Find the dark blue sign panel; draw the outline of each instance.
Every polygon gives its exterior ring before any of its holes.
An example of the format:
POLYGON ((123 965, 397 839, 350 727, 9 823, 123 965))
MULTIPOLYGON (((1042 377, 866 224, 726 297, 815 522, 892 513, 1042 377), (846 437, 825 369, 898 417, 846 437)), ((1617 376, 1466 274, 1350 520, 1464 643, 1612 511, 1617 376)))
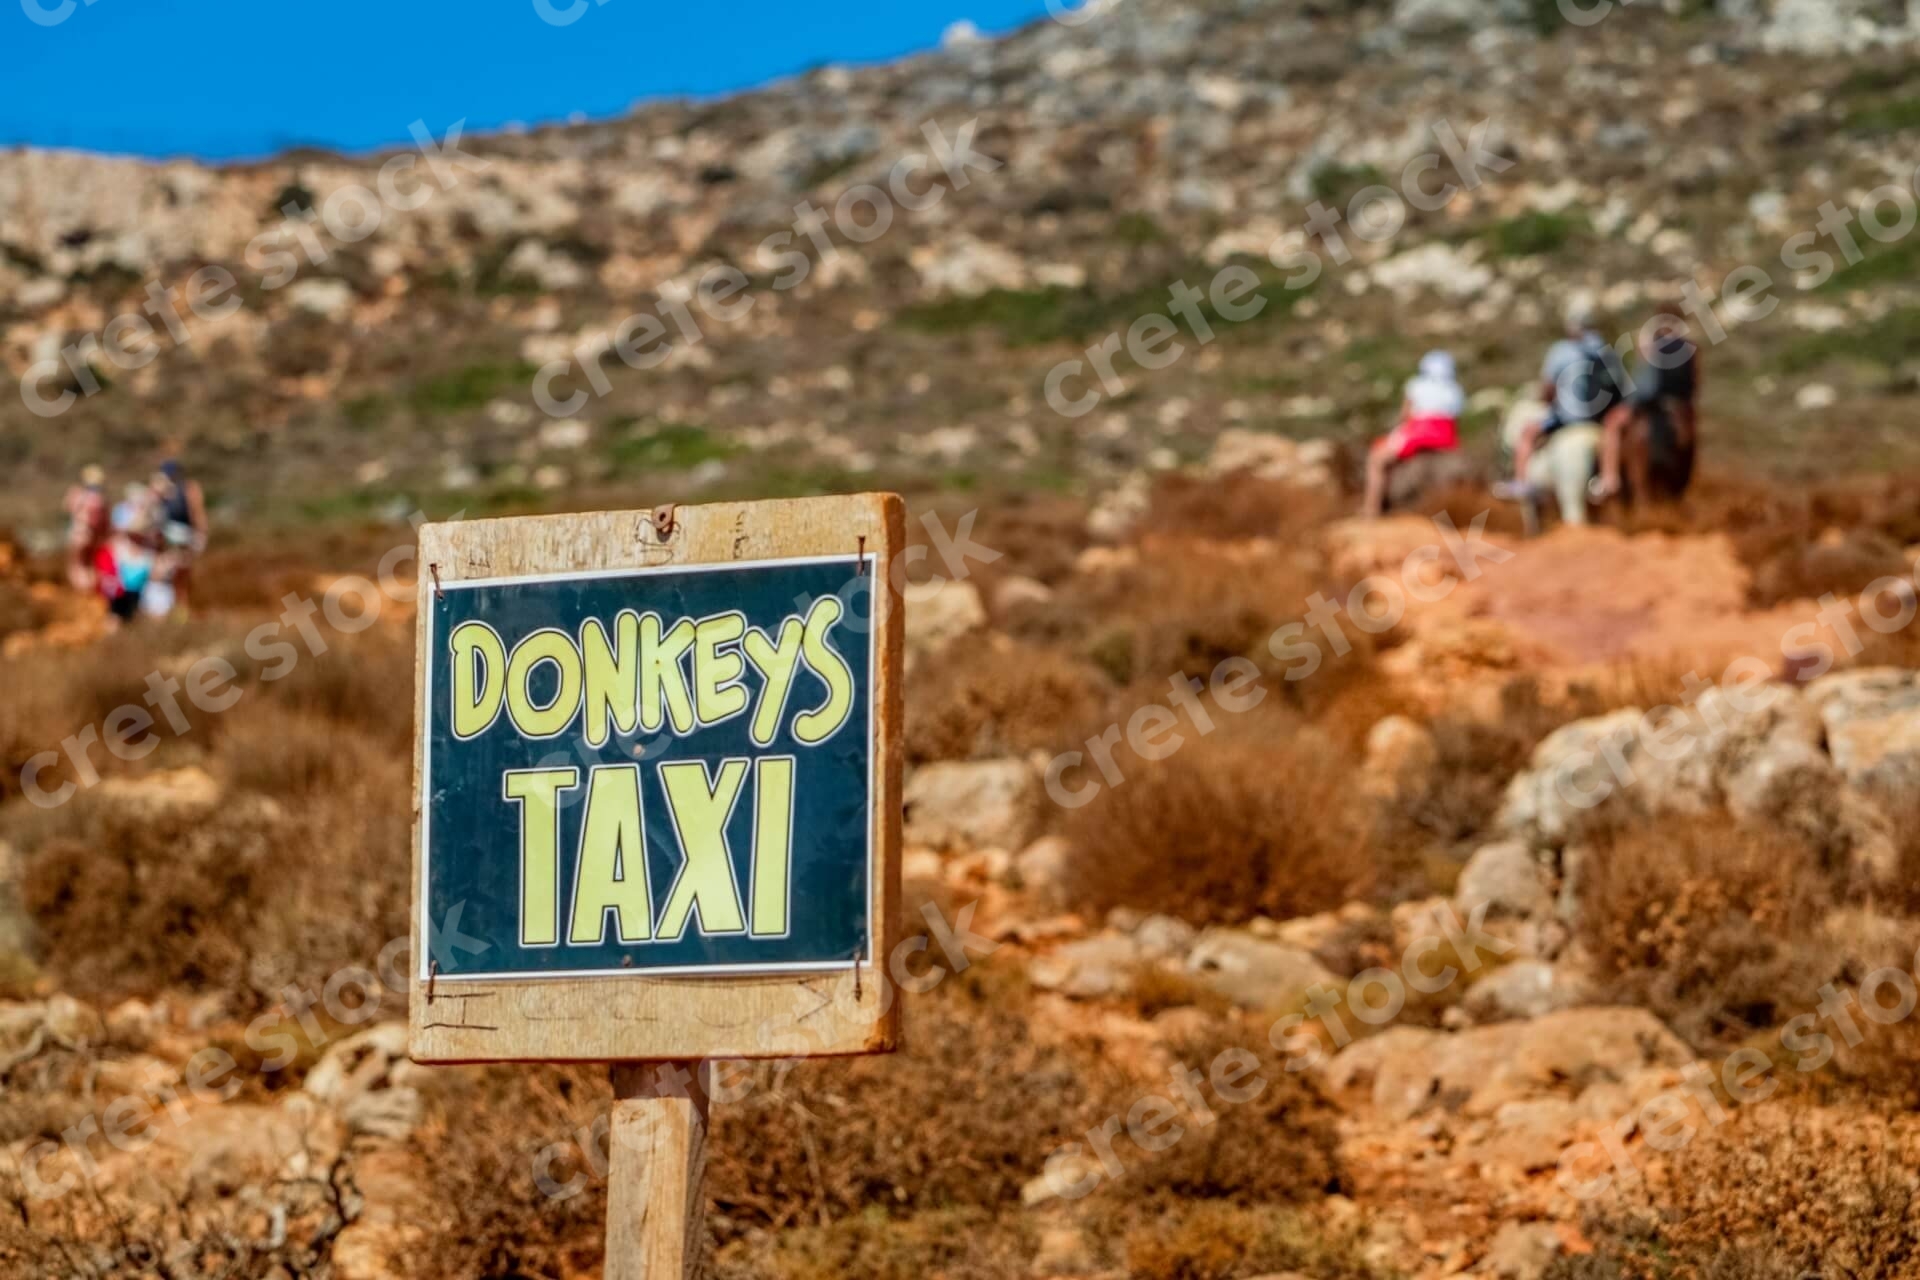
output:
POLYGON ((874 642, 870 620, 872 561, 840 557, 448 583, 432 600, 427 639, 421 914, 437 981, 636 974, 808 972, 871 962, 874 642))

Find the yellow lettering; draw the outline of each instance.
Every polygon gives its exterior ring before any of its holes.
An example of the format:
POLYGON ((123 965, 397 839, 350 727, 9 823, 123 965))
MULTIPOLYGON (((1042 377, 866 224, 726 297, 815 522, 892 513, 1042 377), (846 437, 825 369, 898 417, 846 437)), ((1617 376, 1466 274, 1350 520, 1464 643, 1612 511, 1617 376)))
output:
POLYGON ((755 831, 750 889, 753 937, 786 937, 789 931, 791 833, 793 820, 795 760, 791 757, 760 758, 755 764, 755 831))
POLYGON ((578 786, 579 772, 571 767, 512 771, 503 775, 503 798, 520 806, 520 922, 520 944, 524 947, 547 947, 557 945, 559 924, 558 886, 559 864, 559 814, 558 793, 578 786))
POLYGON ((590 771, 588 796, 575 883, 574 906, 568 941, 576 945, 596 945, 605 941, 607 912, 614 912, 616 932, 620 944, 643 943, 652 939, 652 904, 645 857, 646 839, 641 805, 639 765, 597 766, 590 771))
POLYGON ((750 734, 755 744, 763 747, 773 744, 788 699, 801 657, 803 626, 798 617, 789 617, 781 624, 776 641, 757 629, 749 631, 743 640, 743 649, 748 659, 764 677, 764 684, 750 727, 750 734))
POLYGON ((570 723, 581 707, 583 678, 581 657, 570 636, 557 630, 542 630, 526 637, 515 648, 508 664, 506 697, 510 716, 522 735, 531 738, 545 738, 557 735, 570 723), (559 674, 556 696, 545 707, 534 704, 530 686, 531 672, 544 663, 553 663, 559 674))
POLYGON ((663 637, 658 614, 648 613, 641 620, 640 726, 648 733, 658 732, 669 715, 676 731, 681 734, 692 732, 695 722, 691 698, 680 660, 693 647, 696 627, 690 620, 682 618, 663 637))
POLYGON ((736 612, 703 619, 697 624, 693 670, 696 712, 701 725, 718 724, 745 710, 750 696, 740 682, 746 665, 737 651, 722 652, 718 646, 737 642, 746 634, 746 620, 743 614, 736 612))
POLYGON ((456 628, 450 638, 452 673, 452 724, 455 737, 463 740, 475 737, 490 727, 498 716, 502 703, 505 685, 502 678, 507 664, 504 646, 499 636, 485 622, 469 621, 456 628))
POLYGON ((722 763, 718 777, 710 785, 705 763, 696 761, 660 764, 659 773, 684 861, 669 894, 658 925, 661 940, 675 940, 683 936, 690 915, 698 911, 701 935, 736 934, 746 931, 726 836, 726 827, 747 774, 747 760, 730 758, 722 763))
POLYGON ((802 644, 806 662, 828 687, 828 700, 813 711, 800 714, 793 721, 794 738, 807 745, 817 745, 831 738, 848 720, 854 703, 854 684, 851 671, 844 659, 829 643, 828 633, 844 612, 838 597, 825 596, 817 602, 807 617, 802 644))
POLYGON ((602 747, 609 739, 612 726, 630 735, 638 724, 638 687, 640 670, 639 617, 631 611, 622 611, 615 617, 615 637, 611 642, 600 619, 588 619, 582 630, 582 651, 584 671, 584 734, 590 746, 602 747))

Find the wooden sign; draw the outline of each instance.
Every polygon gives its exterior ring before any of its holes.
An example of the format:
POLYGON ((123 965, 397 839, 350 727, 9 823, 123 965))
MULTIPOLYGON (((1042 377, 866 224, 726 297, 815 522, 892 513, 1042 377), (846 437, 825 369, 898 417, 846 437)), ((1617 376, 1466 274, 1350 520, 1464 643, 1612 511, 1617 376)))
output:
POLYGON ((679 1064, 663 1076, 632 1064, 618 1069, 608 1277, 635 1275, 643 1252, 658 1275, 697 1234, 706 1059, 888 1053, 897 1043, 897 1009, 879 969, 898 934, 902 609, 889 569, 905 541, 902 503, 890 494, 426 525, 421 529, 411 1054, 419 1062, 551 1061, 679 1064), (642 1233, 626 1215, 646 1209, 680 1225, 642 1233), (649 1135, 618 1150, 624 1129, 639 1126, 649 1135))

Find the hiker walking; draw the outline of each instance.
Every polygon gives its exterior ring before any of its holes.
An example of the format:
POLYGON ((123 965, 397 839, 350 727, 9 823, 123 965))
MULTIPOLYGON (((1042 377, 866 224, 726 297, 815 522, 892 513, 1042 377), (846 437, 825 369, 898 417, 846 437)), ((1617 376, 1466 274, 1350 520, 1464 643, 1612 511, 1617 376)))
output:
POLYGON ((78 592, 91 593, 95 586, 95 557, 110 533, 110 509, 105 492, 105 475, 101 466, 90 464, 82 469, 79 484, 68 490, 63 505, 69 519, 66 565, 69 585, 78 592))
POLYGON ((179 461, 170 459, 162 463, 150 485, 157 508, 156 540, 161 554, 159 581, 167 585, 150 606, 148 611, 186 614, 190 606, 189 593, 193 561, 206 549, 208 528, 204 494, 198 482, 188 477, 179 461))

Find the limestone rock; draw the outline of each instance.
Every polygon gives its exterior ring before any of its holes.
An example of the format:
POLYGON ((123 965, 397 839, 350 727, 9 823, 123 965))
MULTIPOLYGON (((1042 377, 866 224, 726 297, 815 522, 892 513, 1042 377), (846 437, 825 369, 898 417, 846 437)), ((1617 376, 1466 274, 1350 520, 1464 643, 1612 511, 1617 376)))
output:
POLYGON ((101 782, 92 792, 100 801, 140 811, 195 811, 211 809, 220 802, 222 791, 220 785, 210 774, 195 765, 179 769, 159 772, 133 778, 110 778, 101 782))
POLYGON ((1361 787, 1367 793, 1383 799, 1400 795, 1404 787, 1418 785, 1436 761, 1437 749, 1431 731, 1406 715, 1389 715, 1376 722, 1369 731, 1366 742, 1361 787))
POLYGON ((1920 672, 1890 668, 1870 668, 1827 675, 1809 685, 1806 696, 1819 715, 1834 765, 1849 782, 1864 789, 1920 787, 1920 672))
POLYGON ((1339 980, 1309 952, 1236 929, 1216 928, 1205 931, 1188 952, 1186 970, 1201 984, 1244 1007, 1259 1009, 1275 1008, 1302 997, 1312 986, 1336 986, 1339 980))
POLYGON ((1508 1221, 1497 1232, 1481 1267, 1483 1273, 1504 1280, 1541 1280, 1563 1248, 1557 1232, 1548 1223, 1508 1221))
POLYGON ((904 590, 906 638, 909 650, 931 651, 985 626, 988 618, 978 587, 971 582, 941 577, 930 582, 908 584, 904 590))
POLYGON ((1338 489, 1335 470, 1339 450, 1332 441, 1319 439, 1298 441, 1285 436, 1239 428, 1231 428, 1219 433, 1205 467, 1209 474, 1222 476, 1245 471, 1260 479, 1284 482, 1317 489, 1338 489))
POLYGON ((1477 1024, 1537 1018, 1582 1004, 1592 997, 1590 985, 1572 972, 1538 960, 1520 960, 1491 970, 1468 989, 1462 1006, 1477 1024))
POLYGON ((1637 1008, 1601 1007, 1566 1010, 1529 1021, 1503 1023, 1454 1033, 1400 1026, 1346 1047, 1323 1068, 1329 1086, 1339 1092, 1367 1090, 1373 1106, 1388 1118, 1405 1119, 1432 1107, 1489 1117, 1507 1102, 1563 1093, 1568 1084, 1585 1085, 1600 1081, 1624 1082, 1633 1073, 1650 1066, 1681 1068, 1693 1060, 1687 1047, 1651 1013, 1637 1008))
POLYGON ((1530 848, 1524 842, 1511 840, 1483 846, 1469 860, 1456 885, 1454 897, 1455 909, 1464 918, 1482 903, 1487 903, 1489 917, 1507 916, 1525 919, 1548 914, 1553 910, 1554 897, 1546 875, 1530 848))
POLYGON ((1082 999, 1099 998, 1123 994, 1131 987, 1134 974, 1145 959, 1144 951, 1132 937, 1118 932, 1106 932, 1066 944, 1047 954, 1035 958, 1029 965, 1029 979, 1036 988, 1082 999))
POLYGON ((1064 893, 1073 852, 1072 846, 1062 837, 1047 836, 1031 842, 1014 858, 1013 869, 1022 888, 1045 905, 1056 907, 1063 905, 1064 893))
POLYGON ((904 797, 906 841, 946 851, 986 848, 1014 849, 1023 847, 1033 832, 1040 810, 1040 781, 1024 760, 1007 759, 977 762, 938 762, 918 767, 907 780, 904 797))

